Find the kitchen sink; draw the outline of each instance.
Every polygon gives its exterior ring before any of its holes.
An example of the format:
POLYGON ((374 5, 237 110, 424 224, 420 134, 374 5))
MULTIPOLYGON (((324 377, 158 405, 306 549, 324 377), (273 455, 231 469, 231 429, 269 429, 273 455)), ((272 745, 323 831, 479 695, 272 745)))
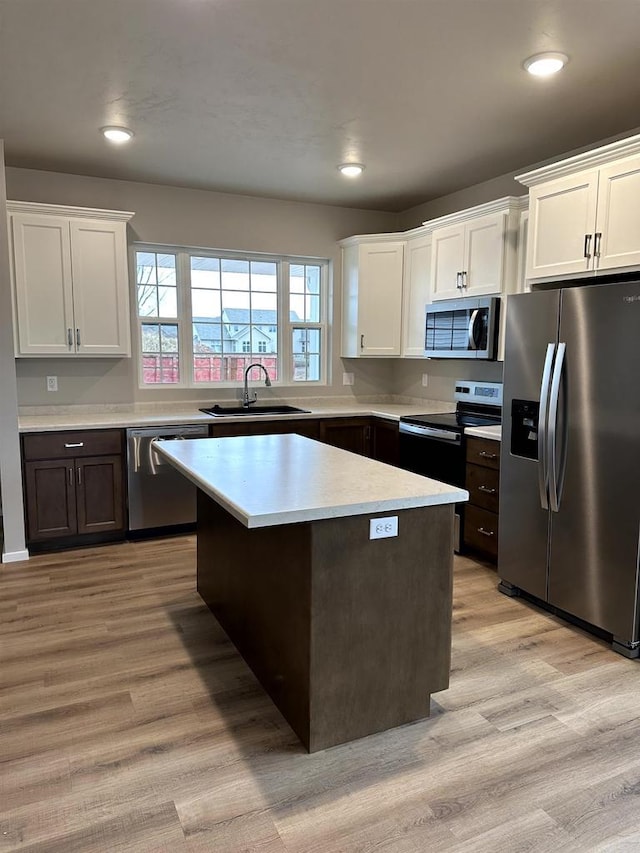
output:
POLYGON ((311 413, 309 410, 287 405, 255 406, 245 407, 241 406, 233 407, 226 407, 215 405, 209 408, 200 408, 201 411, 214 417, 237 416, 268 415, 306 413, 311 413))

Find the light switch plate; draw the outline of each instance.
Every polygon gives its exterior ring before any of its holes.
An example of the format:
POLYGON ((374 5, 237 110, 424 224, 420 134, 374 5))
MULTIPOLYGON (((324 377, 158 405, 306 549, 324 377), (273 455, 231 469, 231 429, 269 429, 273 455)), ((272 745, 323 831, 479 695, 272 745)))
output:
POLYGON ((429 381, 429 374, 427 373, 423 373, 422 376, 422 386, 424 387, 428 387, 429 381))
POLYGON ((388 516, 370 519, 370 528, 369 539, 378 539, 398 536, 398 516, 388 516))

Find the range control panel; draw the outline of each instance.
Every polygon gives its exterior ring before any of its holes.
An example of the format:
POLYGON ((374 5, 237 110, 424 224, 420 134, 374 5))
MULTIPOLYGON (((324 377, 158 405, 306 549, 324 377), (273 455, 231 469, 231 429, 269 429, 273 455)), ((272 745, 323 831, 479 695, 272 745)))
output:
POLYGON ((497 406, 502 406, 503 398, 503 383, 480 382, 463 380, 456 380, 455 389, 455 400, 460 402, 481 403, 497 406))

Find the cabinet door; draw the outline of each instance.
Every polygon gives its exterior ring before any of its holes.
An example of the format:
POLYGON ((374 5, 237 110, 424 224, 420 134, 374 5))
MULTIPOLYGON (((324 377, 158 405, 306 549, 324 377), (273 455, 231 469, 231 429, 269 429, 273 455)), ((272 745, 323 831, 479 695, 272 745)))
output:
POLYGON ((530 212, 527 257, 527 278, 537 278, 582 273, 593 268, 593 234, 595 229, 598 182, 598 170, 592 170, 530 188, 530 212), (591 235, 590 246, 587 235, 591 235))
POLYGON ((17 322, 17 355, 68 355, 74 351, 69 337, 74 326, 72 294, 70 240, 68 220, 59 217, 16 213, 11 216, 13 247, 13 265, 17 322))
POLYGON ((358 333, 360 337, 360 356, 399 356, 401 351, 401 326, 403 259, 404 243, 400 242, 360 245, 359 256, 358 320, 358 333))
POLYGON ((369 420, 365 418, 341 418, 333 420, 320 420, 320 440, 330 445, 362 455, 370 456, 370 446, 371 428, 369 420))
POLYGON ((432 237, 431 294, 432 301, 461 297, 462 293, 460 275, 464 268, 463 264, 465 240, 465 226, 461 224, 434 230, 432 237))
POLYGON ((398 466, 399 464, 399 427, 398 423, 375 418, 372 427, 371 452, 371 458, 388 464, 398 466))
POLYGON ((77 497, 77 532, 80 534, 124 530, 124 501, 122 457, 118 455, 79 458, 75 460, 76 489, 77 497))
POLYGON ((405 249, 403 288, 402 331, 402 357, 420 357, 424 356, 425 336, 425 307, 430 298, 431 252, 431 234, 408 242, 405 249))
POLYGON ((74 336, 77 353, 87 355, 130 356, 129 299, 126 254, 126 232, 124 223, 84 219, 71 220, 71 248, 75 323, 74 336))
POLYGON ((72 535, 77 532, 76 515, 76 496, 74 482, 74 469, 73 460, 61 460, 28 461, 25 465, 25 491, 29 541, 37 541, 72 535))
POLYGON ((640 265, 640 156, 610 166, 601 168, 598 187, 598 201, 596 230, 601 236, 599 240, 599 255, 596 259, 596 269, 601 270, 640 265))
POLYGON ((465 296, 476 296, 501 293, 502 289, 504 265, 506 216, 503 212, 480 217, 467 223, 465 234, 465 244, 463 274, 463 292, 465 296))

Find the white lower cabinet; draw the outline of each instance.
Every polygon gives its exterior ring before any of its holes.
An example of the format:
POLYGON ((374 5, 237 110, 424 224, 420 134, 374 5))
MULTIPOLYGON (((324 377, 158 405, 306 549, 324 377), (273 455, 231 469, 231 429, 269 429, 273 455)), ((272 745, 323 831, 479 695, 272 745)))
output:
POLYGON ((110 356, 125 357, 131 354, 130 337, 126 223, 133 213, 62 207, 11 201, 7 203, 12 254, 12 269, 16 350, 16 356, 110 356))

